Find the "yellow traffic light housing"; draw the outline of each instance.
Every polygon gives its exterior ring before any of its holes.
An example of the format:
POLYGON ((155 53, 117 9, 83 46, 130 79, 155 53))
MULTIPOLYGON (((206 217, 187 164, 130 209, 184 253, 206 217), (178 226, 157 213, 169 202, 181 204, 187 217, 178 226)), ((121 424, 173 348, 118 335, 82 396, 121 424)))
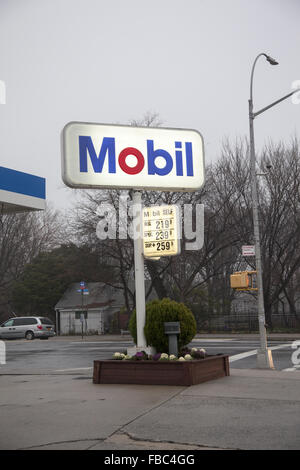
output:
POLYGON ((240 271, 242 272, 237 272, 233 273, 230 277, 230 282, 231 288, 238 290, 250 290, 255 291, 257 290, 256 283, 256 277, 257 271, 240 271))

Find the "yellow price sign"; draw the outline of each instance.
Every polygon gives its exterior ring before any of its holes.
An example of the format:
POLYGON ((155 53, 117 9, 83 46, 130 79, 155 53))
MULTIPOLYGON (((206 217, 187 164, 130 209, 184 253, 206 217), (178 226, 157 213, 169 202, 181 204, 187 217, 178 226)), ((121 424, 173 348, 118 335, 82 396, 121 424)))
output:
POLYGON ((180 254, 180 241, 179 237, 180 231, 180 219, 178 206, 172 205, 165 205, 161 206, 143 207, 143 251, 145 257, 153 257, 172 256, 180 254))

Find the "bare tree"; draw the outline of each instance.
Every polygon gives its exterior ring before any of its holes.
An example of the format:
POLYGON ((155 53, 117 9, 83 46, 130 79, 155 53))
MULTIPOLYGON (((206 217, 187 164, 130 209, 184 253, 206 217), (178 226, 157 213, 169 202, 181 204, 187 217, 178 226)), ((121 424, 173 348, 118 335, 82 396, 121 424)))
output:
MULTIPOLYGON (((260 188, 260 212, 261 216, 264 295, 267 323, 272 324, 272 307, 284 293, 290 305, 292 312, 297 313, 292 301, 292 295, 300 266, 300 201, 299 197, 300 179, 300 155, 298 141, 294 140, 289 147, 281 143, 276 145, 271 144, 263 151, 261 162, 261 170, 265 169, 267 165, 272 167, 266 174, 260 188)), ((300 288, 299 283, 296 289, 300 288)))
POLYGON ((0 304, 3 311, 8 308, 12 285, 21 275, 25 266, 29 263, 42 251, 49 251, 60 244, 64 236, 64 225, 62 220, 60 220, 59 213, 48 207, 44 211, 4 214, 0 214, 0 304))

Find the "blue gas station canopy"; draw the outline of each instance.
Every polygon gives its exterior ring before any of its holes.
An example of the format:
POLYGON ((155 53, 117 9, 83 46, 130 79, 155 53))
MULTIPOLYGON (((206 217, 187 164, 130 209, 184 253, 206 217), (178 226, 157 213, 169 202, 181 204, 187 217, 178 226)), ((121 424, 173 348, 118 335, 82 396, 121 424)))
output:
POLYGON ((45 209, 46 197, 46 182, 45 178, 40 177, 30 174, 10 169, 0 166, 0 208, 2 213, 20 212, 45 209))

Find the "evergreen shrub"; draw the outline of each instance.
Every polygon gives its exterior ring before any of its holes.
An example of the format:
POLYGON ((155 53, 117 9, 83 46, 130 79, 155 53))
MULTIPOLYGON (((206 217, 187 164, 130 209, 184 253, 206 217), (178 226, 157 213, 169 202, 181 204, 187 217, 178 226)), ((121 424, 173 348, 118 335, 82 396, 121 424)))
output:
MULTIPOLYGON (((191 310, 182 303, 177 302, 168 298, 165 298, 161 300, 154 300, 146 304, 146 318, 144 331, 147 343, 147 345, 155 347, 158 352, 163 353, 168 353, 168 337, 164 331, 164 323, 179 321, 180 323, 180 333, 178 336, 178 348, 179 350, 190 342, 196 334, 196 320, 191 310)), ((129 330, 136 344, 137 342, 136 311, 134 310, 131 316, 129 324, 129 330)))

